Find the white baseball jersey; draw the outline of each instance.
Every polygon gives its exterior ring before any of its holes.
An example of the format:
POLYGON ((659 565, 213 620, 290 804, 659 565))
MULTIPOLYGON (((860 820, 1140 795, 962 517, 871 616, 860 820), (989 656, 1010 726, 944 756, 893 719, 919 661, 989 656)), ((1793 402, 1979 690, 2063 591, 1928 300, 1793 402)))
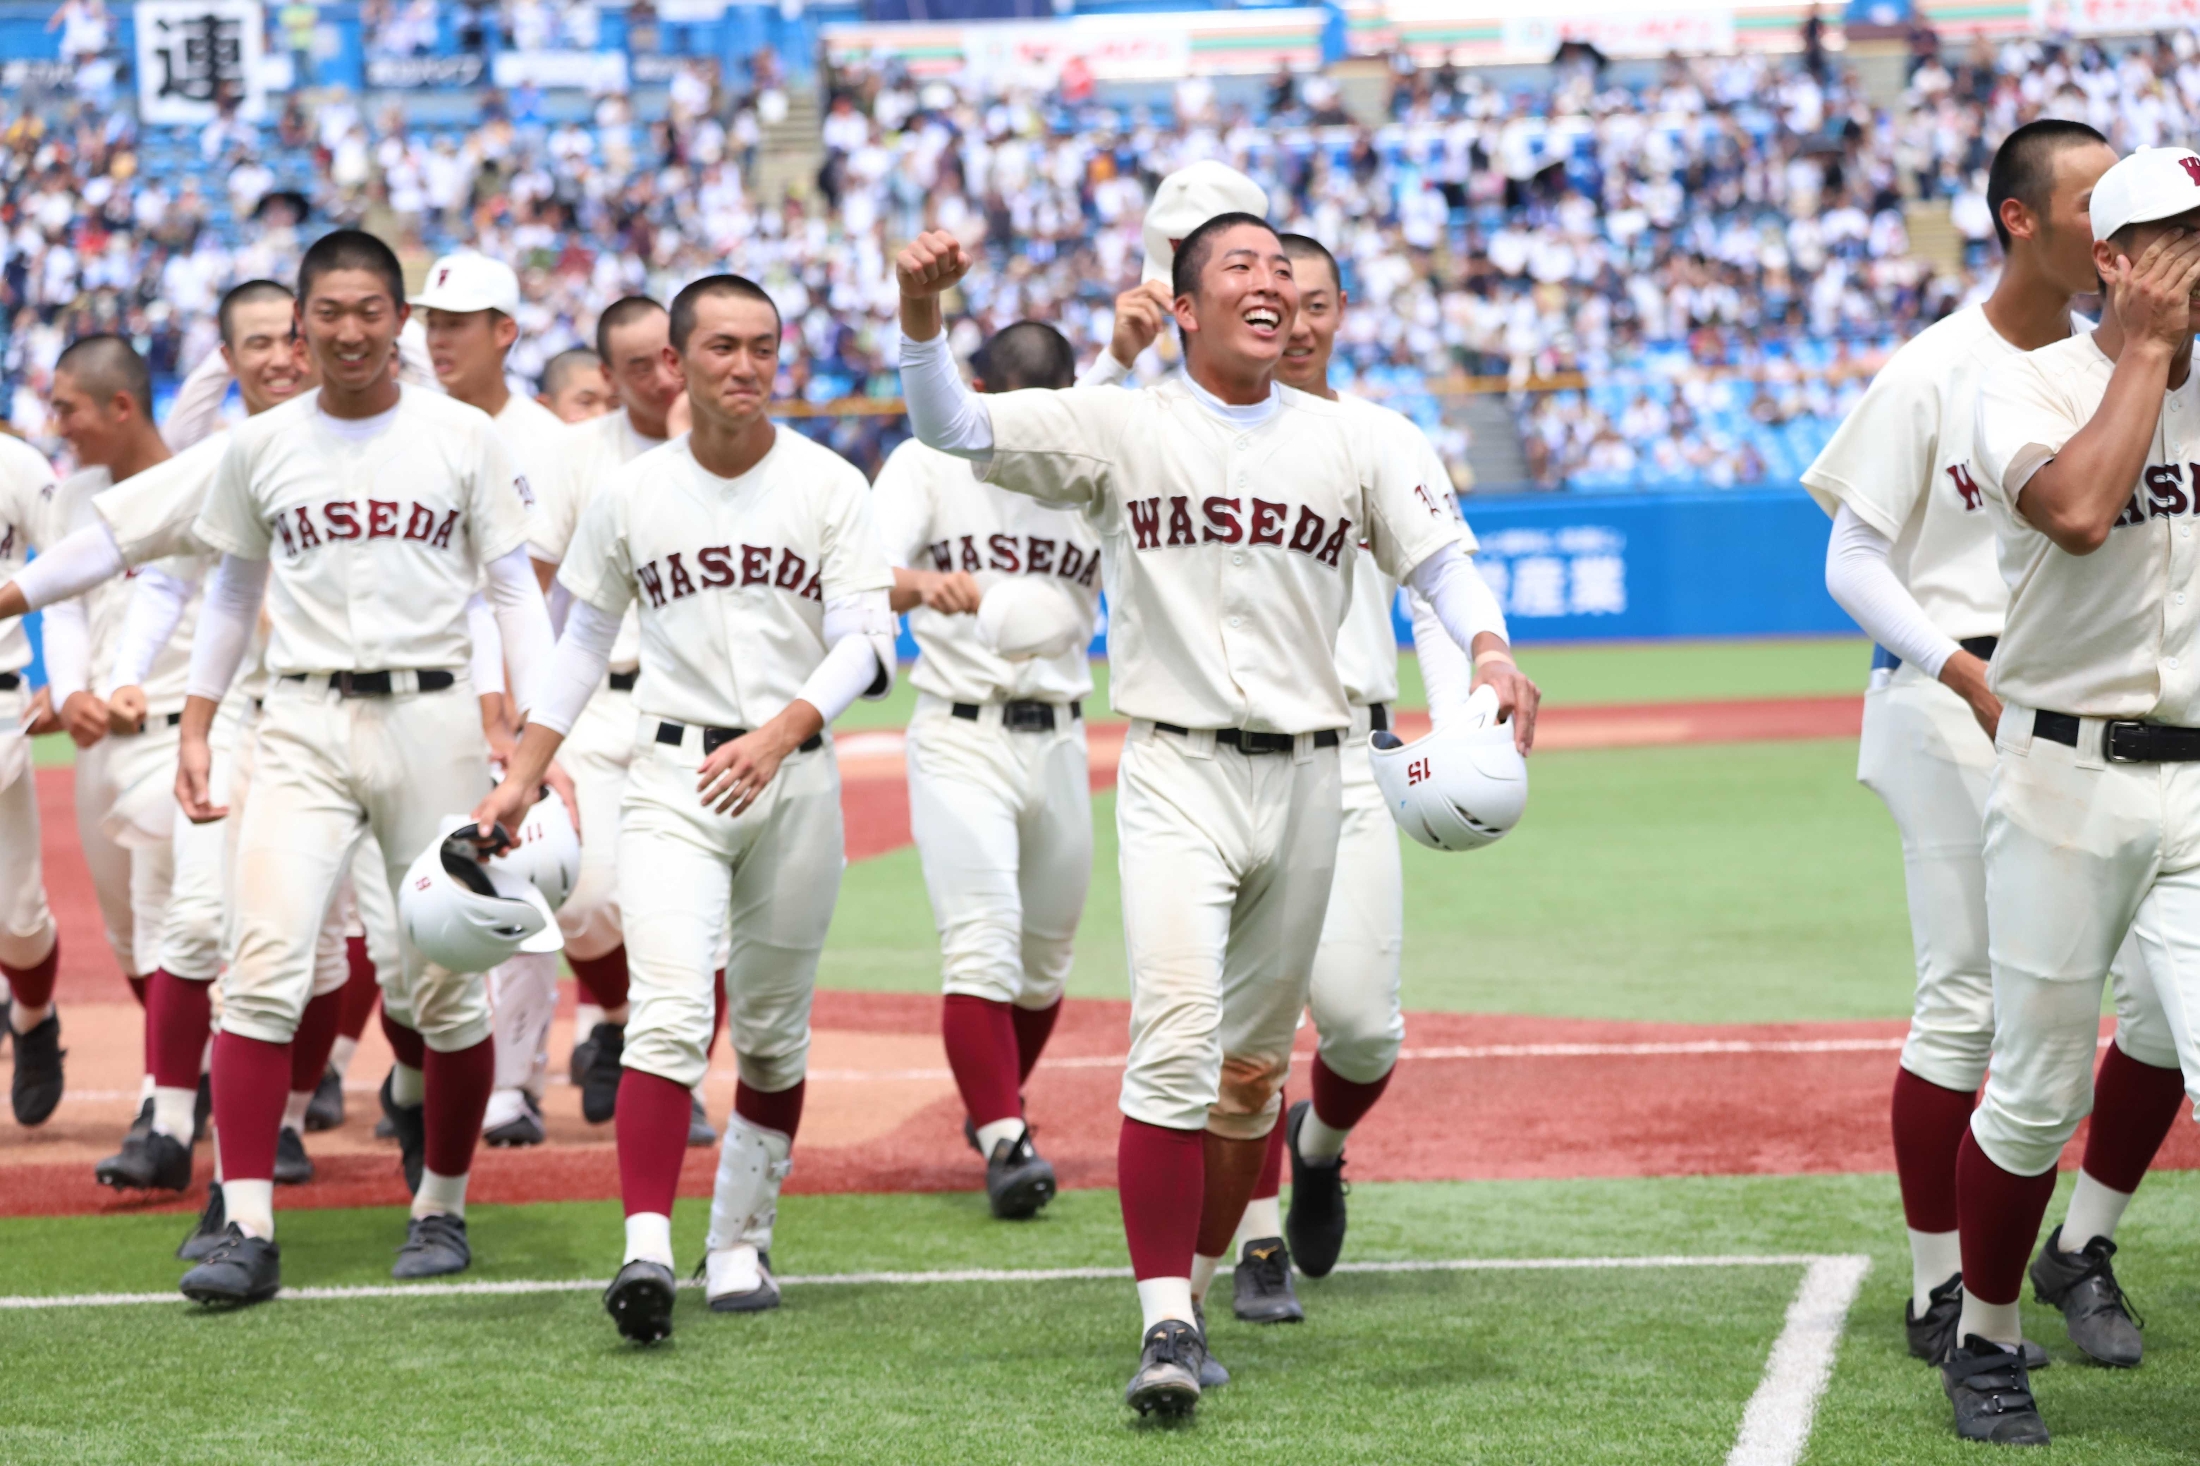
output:
POLYGON ((2004 701, 2081 716, 2148 719, 2183 726, 2200 725, 2200 541, 2193 532, 2200 507, 2200 383, 2192 379, 2165 395, 2142 472, 2103 547, 2084 557, 2067 554, 2017 513, 2015 500, 2030 476, 2093 417, 2114 369, 2089 332, 2012 359, 1987 376, 1977 406, 1977 477, 1995 503, 2000 563, 2011 597, 2006 630, 1990 666, 1990 687, 2004 701))
POLYGON ((1993 330, 1981 305, 1956 311, 1901 347, 1874 378, 1867 392, 1803 476, 1804 486, 1830 516, 1845 503, 1863 522, 1892 541, 1889 566, 1936 627, 1957 639, 2001 634, 2009 595, 1995 561, 1994 527, 1975 468, 1976 403, 1981 384, 1990 371, 2023 353, 1993 330))
POLYGON ((471 647, 463 608, 481 582, 481 567, 524 545, 528 528, 517 467, 486 414, 438 394, 403 387, 398 407, 376 419, 355 423, 326 417, 312 392, 235 427, 194 533, 221 553, 272 560, 270 671, 278 675, 328 671, 465 667, 471 647))
MULTIPOLYGON (((1046 575, 1074 597, 1089 631, 1096 617, 1101 565, 1100 547, 1085 516, 983 483, 970 462, 911 440, 898 447, 883 467, 871 494, 887 559, 897 567, 971 572, 983 591, 1013 575, 1046 575)), ((1088 696, 1093 688, 1086 646, 1082 644, 1058 657, 1011 661, 990 650, 978 636, 976 616, 941 614, 920 605, 909 612, 910 628, 921 653, 909 679, 919 690, 956 702, 981 703, 1010 699, 1073 700, 1088 696)))
MULTIPOLYGON (((21 572, 33 547, 42 548, 52 529, 57 477, 49 462, 31 446, 5 433, 0 433, 0 580, 12 579, 21 572)), ((31 646, 20 617, 0 622, 0 672, 18 672, 32 661, 31 646)))
POLYGON ((648 716, 702 726, 755 728, 785 709, 827 653, 822 623, 826 602, 863 592, 890 589, 893 580, 871 517, 868 484, 852 463, 783 427, 763 459, 736 480, 718 477, 698 464, 684 435, 628 464, 588 503, 564 556, 558 578, 575 597, 610 615, 636 607, 640 621, 640 677, 633 695, 636 708, 648 716))
POLYGON ((168 557, 205 555, 210 548, 195 535, 195 526, 230 440, 225 430, 202 439, 153 468, 100 491, 91 501, 91 508, 105 524, 125 563, 133 567, 168 557))
POLYGON ((1201 404, 1181 377, 1145 387, 1018 391, 987 397, 995 441, 985 478, 1045 501, 1082 507, 1101 537, 1110 608, 1111 703, 1128 716, 1195 729, 1243 728, 1287 734, 1345 728, 1350 716, 1335 653, 1363 541, 1384 573, 1401 577, 1456 534, 1456 522, 1443 507, 1449 484, 1431 486, 1397 434, 1379 434, 1367 414, 1277 385, 1276 411, 1257 427, 1231 423, 1201 404))
POLYGON ((504 407, 491 419, 521 471, 522 499, 530 514, 530 527, 545 488, 566 473, 568 453, 566 439, 572 428, 527 394, 511 392, 504 407))
MULTIPOLYGON (((563 562, 585 506, 625 465, 666 442, 640 433, 634 426, 625 408, 564 428, 559 443, 564 468, 536 486, 536 502, 530 526, 529 549, 535 559, 554 566, 563 562)), ((623 621, 608 661, 612 671, 634 670, 639 657, 639 622, 631 612, 623 621)))
MULTIPOLYGON (((1347 699, 1354 706, 1396 702, 1398 695, 1398 648, 1392 614, 1398 583, 1369 558, 1357 568, 1348 611, 1336 639, 1336 661, 1347 699)), ((1395 435, 1400 443, 1421 456, 1420 481, 1448 512, 1463 552, 1472 554, 1479 544, 1459 513, 1446 467, 1420 427, 1403 414, 1349 394, 1340 394, 1337 401, 1351 411, 1366 416, 1379 433, 1395 435)))

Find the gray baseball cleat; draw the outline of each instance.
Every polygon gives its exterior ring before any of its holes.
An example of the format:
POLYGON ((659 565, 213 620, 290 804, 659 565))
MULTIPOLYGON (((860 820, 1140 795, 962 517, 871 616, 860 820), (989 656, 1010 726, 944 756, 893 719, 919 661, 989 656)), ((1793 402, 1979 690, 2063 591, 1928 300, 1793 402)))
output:
POLYGON ((2134 1368, 2143 1360, 2142 1321, 2132 1309, 2115 1276, 2111 1260, 2118 1249, 2112 1240, 2096 1237, 2077 1253, 2063 1251, 2060 1225, 2047 1238, 2028 1269, 2038 1300, 2062 1310, 2070 1339, 2086 1356, 2103 1365, 2119 1368, 2134 1368))
POLYGON ((390 1275, 400 1280, 444 1276, 462 1271, 470 1266, 471 1254, 464 1221, 459 1217, 439 1213, 410 1219, 407 1240, 399 1250, 390 1275))
POLYGON ((178 1286, 186 1297, 203 1304, 243 1305, 271 1299, 280 1289, 279 1247, 273 1240, 246 1236, 235 1224, 228 1225, 205 1259, 183 1276, 178 1286))
POLYGON ((1231 1377, 1229 1372, 1213 1354, 1208 1344, 1208 1330, 1202 1302, 1194 1302, 1195 1323, 1200 1333, 1202 1345, 1202 1355, 1199 1371, 1199 1381, 1202 1392, 1228 1385, 1231 1377))
POLYGON ((1965 1339, 1940 1366, 1944 1389, 1953 1405, 1956 1432, 1963 1439, 2010 1445, 2048 1445, 2049 1435, 2030 1390, 2028 1372, 2018 1352, 1974 1334, 1965 1339))
POLYGON ((1139 1367, 1125 1388, 1125 1402, 1142 1416, 1158 1412, 1165 1417, 1183 1418, 1192 1414, 1202 1393, 1200 1381, 1206 1354, 1204 1342, 1195 1324, 1176 1319, 1163 1319, 1145 1334, 1139 1367))
POLYGON ((1281 1237, 1247 1241, 1233 1270, 1234 1293, 1233 1310, 1239 1320, 1260 1323, 1295 1322, 1304 1320, 1304 1310, 1295 1293, 1289 1249, 1281 1237))

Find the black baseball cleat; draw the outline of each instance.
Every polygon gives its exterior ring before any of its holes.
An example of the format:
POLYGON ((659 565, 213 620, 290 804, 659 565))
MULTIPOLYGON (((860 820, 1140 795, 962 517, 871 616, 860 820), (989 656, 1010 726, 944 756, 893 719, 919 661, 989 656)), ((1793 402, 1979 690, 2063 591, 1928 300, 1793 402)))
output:
POLYGON ((690 1148, 702 1148, 714 1145, 718 1142, 718 1132, 709 1124, 706 1111, 700 1097, 691 1095, 691 1113, 687 1143, 690 1148))
POLYGON ((1187 1417, 1194 1411, 1201 1394, 1200 1378, 1206 1357, 1205 1343, 1195 1325, 1178 1319, 1163 1319, 1144 1335, 1140 1366, 1126 1387, 1125 1402, 1142 1416, 1158 1412, 1165 1417, 1187 1417))
POLYGON ((392 1097, 393 1068, 391 1076, 386 1076, 379 1093, 383 1114, 400 1146, 402 1171, 409 1192, 417 1194, 423 1173, 425 1140, 424 1109, 422 1105, 399 1106, 392 1097))
POLYGON ((193 1109, 193 1130, 190 1145, 195 1149, 211 1132, 211 1090, 210 1075, 202 1073, 197 1083, 193 1109))
POLYGON ((126 1134, 125 1142, 134 1137, 143 1137, 151 1132, 154 1109, 153 1100, 149 1096, 141 1102, 140 1108, 126 1134))
MULTIPOLYGON (((1913 1356, 1936 1365, 1944 1362, 1955 1346, 1962 1308, 1963 1292, 1960 1272, 1928 1292, 1928 1307, 1924 1315, 1915 1314, 1914 1299, 1905 1302, 1905 1327, 1909 1350, 1913 1356)), ((2027 1339, 2021 1342, 2021 1355, 2028 1371, 2048 1368, 2052 1361, 2042 1345, 2027 1339)))
POLYGON ((322 1132, 340 1127, 345 1121, 345 1103, 342 1079, 333 1066, 325 1068, 306 1110, 304 1120, 304 1129, 308 1132, 322 1132))
POLYGON ((968 1145, 973 1152, 984 1158, 985 1152, 979 1140, 975 1123, 967 1114, 963 1123, 963 1135, 968 1145))
POLYGON ((1203 1305, 1195 1300, 1194 1307, 1195 1322, 1200 1335, 1202 1346, 1202 1357, 1198 1373, 1202 1393, 1229 1384, 1231 1376, 1228 1371, 1214 1355, 1208 1341, 1209 1337, 1203 1305))
POLYGON ((1344 1157, 1326 1163, 1303 1160, 1298 1149, 1299 1134, 1312 1105, 1304 1098, 1293 1105, 1288 1113, 1286 1137, 1292 1177, 1292 1193, 1285 1221, 1285 1234, 1299 1271, 1312 1279, 1326 1277, 1339 1259, 1347 1225, 1346 1197, 1349 1190, 1342 1176, 1344 1157))
POLYGON ((301 1133, 295 1128, 284 1126, 279 1131, 272 1180, 279 1185, 302 1185, 312 1181, 314 1174, 314 1165, 304 1146, 301 1133))
POLYGON ((623 1024, 598 1023, 591 1034, 589 1064, 581 1079, 583 1117, 591 1124, 602 1125, 614 1119, 618 1089, 621 1080, 624 1031, 623 1024))
POLYGON ((568 1078, 571 1085, 577 1089, 584 1084, 586 1075, 592 1063, 595 1050, 593 1035, 576 1039, 569 1053, 568 1078))
POLYGON ((2061 1228, 2058 1224, 2028 1268, 2038 1300, 2062 1310, 2070 1339, 2091 1360, 2110 1367, 2131 1368, 2141 1364, 2143 1347, 2140 1331, 2143 1325, 2116 1280, 2111 1261, 2118 1248, 2112 1240, 2096 1237, 2077 1253, 2065 1252, 2060 1248, 2061 1228))
POLYGON ((659 1263, 638 1259, 625 1263, 603 1295, 604 1305, 623 1337, 643 1345, 654 1344, 670 1336, 676 1285, 671 1269, 659 1263))
POLYGON ((2010 1445, 2046 1445, 2050 1438, 2029 1387, 2029 1375, 2019 1352, 1972 1334, 1940 1366, 1944 1388, 1953 1406, 1957 1433, 1963 1439, 2010 1445))
POLYGON ((484 1130, 483 1141, 493 1148, 508 1148, 529 1147, 545 1143, 546 1133, 542 1112, 533 1097, 520 1090, 520 1111, 511 1118, 484 1130))
POLYGON ((94 1168, 97 1183, 118 1190, 162 1190, 181 1192, 189 1188, 192 1175, 192 1153, 176 1138, 151 1130, 126 1136, 118 1153, 99 1162, 94 1168))
POLYGON ((1057 1180, 1053 1166, 1035 1151, 1028 1128, 1021 1136, 996 1143, 986 1167, 986 1187, 990 1209, 998 1220, 1024 1220, 1036 1215, 1056 1194, 1057 1180))
POLYGON ((27 1127, 41 1125, 52 1115, 62 1096, 64 1086, 63 1061, 66 1051, 60 1048, 58 1013, 50 1013, 46 1019, 28 1031, 12 1034, 15 1055, 11 1094, 13 1113, 18 1123, 27 1127))
POLYGON ((279 1248, 273 1240, 248 1237, 235 1224, 228 1225, 205 1259, 185 1274, 179 1285, 184 1296, 202 1304, 243 1305, 272 1298, 280 1289, 279 1248))
POLYGON ((1234 1293, 1232 1310, 1239 1320, 1258 1323, 1294 1322, 1304 1320, 1304 1310, 1296 1295, 1291 1273, 1291 1253, 1282 1238, 1248 1240, 1233 1270, 1234 1293))
POLYGON ((464 1219, 439 1213, 411 1219, 408 1224, 407 1239, 399 1251, 390 1276, 401 1280, 443 1276, 466 1270, 472 1260, 464 1219))
POLYGON ((178 1259, 193 1262, 204 1261, 220 1242, 227 1229, 225 1201, 221 1183, 210 1183, 208 1199, 193 1230, 178 1247, 175 1254, 178 1259))

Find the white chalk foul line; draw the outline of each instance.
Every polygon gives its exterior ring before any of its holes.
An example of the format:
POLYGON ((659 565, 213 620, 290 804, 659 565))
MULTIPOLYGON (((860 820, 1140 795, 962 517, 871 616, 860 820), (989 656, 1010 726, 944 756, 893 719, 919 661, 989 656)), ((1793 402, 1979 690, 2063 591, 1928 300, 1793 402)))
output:
POLYGON ((1729 1466, 1792 1466, 1800 1459, 1808 1442, 1817 1408, 1828 1385, 1847 1317, 1872 1263, 1866 1255, 1820 1257, 1809 1264, 1769 1356, 1759 1385, 1746 1407, 1737 1439, 1727 1458, 1729 1466))

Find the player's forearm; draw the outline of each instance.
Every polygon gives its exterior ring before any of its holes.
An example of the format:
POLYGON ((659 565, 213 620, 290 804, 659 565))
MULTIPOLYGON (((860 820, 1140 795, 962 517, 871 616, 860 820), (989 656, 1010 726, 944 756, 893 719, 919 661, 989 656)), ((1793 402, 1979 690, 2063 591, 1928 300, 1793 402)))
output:
POLYGON ((194 640, 186 691, 189 696, 218 702, 225 696, 241 664, 257 622, 269 570, 268 562, 226 554, 208 581, 194 640))
POLYGON ((524 549, 517 549, 487 567, 487 596, 494 609, 494 621, 502 642, 502 661, 510 671, 512 703, 522 714, 539 702, 552 660, 555 643, 547 610, 524 549))
POLYGON ((540 726, 564 738, 602 682, 621 620, 620 614, 602 611, 586 601, 576 601, 550 658, 545 686, 538 702, 527 710, 528 729, 540 726))
POLYGON ((220 704, 218 699, 190 693, 186 699, 179 726, 179 733, 182 741, 204 744, 210 736, 210 730, 220 704))
POLYGON ((72 598, 47 607, 43 622, 43 647, 45 666, 54 703, 58 708, 73 694, 89 690, 90 639, 87 619, 82 603, 72 598))
POLYGON ((911 342, 926 342, 943 335, 944 316, 938 295, 930 294, 913 296, 905 293, 900 297, 900 329, 904 342, 904 353, 911 342))
POLYGON ((1075 385, 1082 387, 1115 386, 1126 380, 1132 373, 1134 364, 1120 360, 1115 353, 1115 347, 1112 342, 1076 380, 1075 385))
POLYGON ((2017 496, 2017 510, 2061 549, 2075 555, 2087 555, 2104 544, 2116 519, 2123 513, 2144 470, 2162 405, 2173 353, 2158 343, 2132 341, 2125 344, 2100 405, 2091 419, 2021 486, 2017 496))
POLYGON ((477 695, 485 699, 492 696, 502 699, 507 689, 502 640, 495 615, 484 596, 478 592, 466 603, 465 612, 471 651, 469 662, 470 679, 477 695))
POLYGON ((130 582, 130 594, 116 642, 108 689, 142 685, 156 656, 165 648, 181 620, 194 587, 161 570, 147 568, 130 582))
POLYGON ((1506 621, 1493 593, 1475 569, 1471 557, 1455 542, 1446 544, 1413 568, 1407 582, 1425 601, 1453 643, 1472 652, 1481 636, 1490 635, 1500 647, 1508 641, 1506 621))
POLYGON ((1472 689, 1473 669, 1471 649, 1461 647, 1444 627, 1424 596, 1409 589, 1407 593, 1411 613, 1413 638, 1423 688, 1432 723, 1440 729, 1464 706, 1472 689))
POLYGON ((25 614, 78 595, 125 572, 128 566, 106 523, 97 520, 69 533, 28 564, 18 576, 0 591, 0 617, 25 614))
POLYGON ((166 421, 162 428, 162 437, 172 451, 180 452, 209 436, 221 426, 221 407, 234 378, 221 348, 217 346, 205 356, 180 385, 166 421))
POLYGON ((1891 542, 1844 505, 1837 512, 1827 551, 1825 582, 1829 594, 1876 643, 1929 676, 1938 676, 1947 659, 1959 649, 1955 640, 1935 625, 1895 574, 1890 564, 1891 542))
POLYGON ((564 733, 532 721, 525 726, 508 762, 505 775, 506 783, 531 789, 540 786, 564 739, 564 733))
POLYGON ((962 381, 944 336, 935 329, 930 337, 902 340, 900 365, 905 401, 915 435, 929 447, 974 460, 989 458, 994 442, 991 416, 982 398, 962 381))

